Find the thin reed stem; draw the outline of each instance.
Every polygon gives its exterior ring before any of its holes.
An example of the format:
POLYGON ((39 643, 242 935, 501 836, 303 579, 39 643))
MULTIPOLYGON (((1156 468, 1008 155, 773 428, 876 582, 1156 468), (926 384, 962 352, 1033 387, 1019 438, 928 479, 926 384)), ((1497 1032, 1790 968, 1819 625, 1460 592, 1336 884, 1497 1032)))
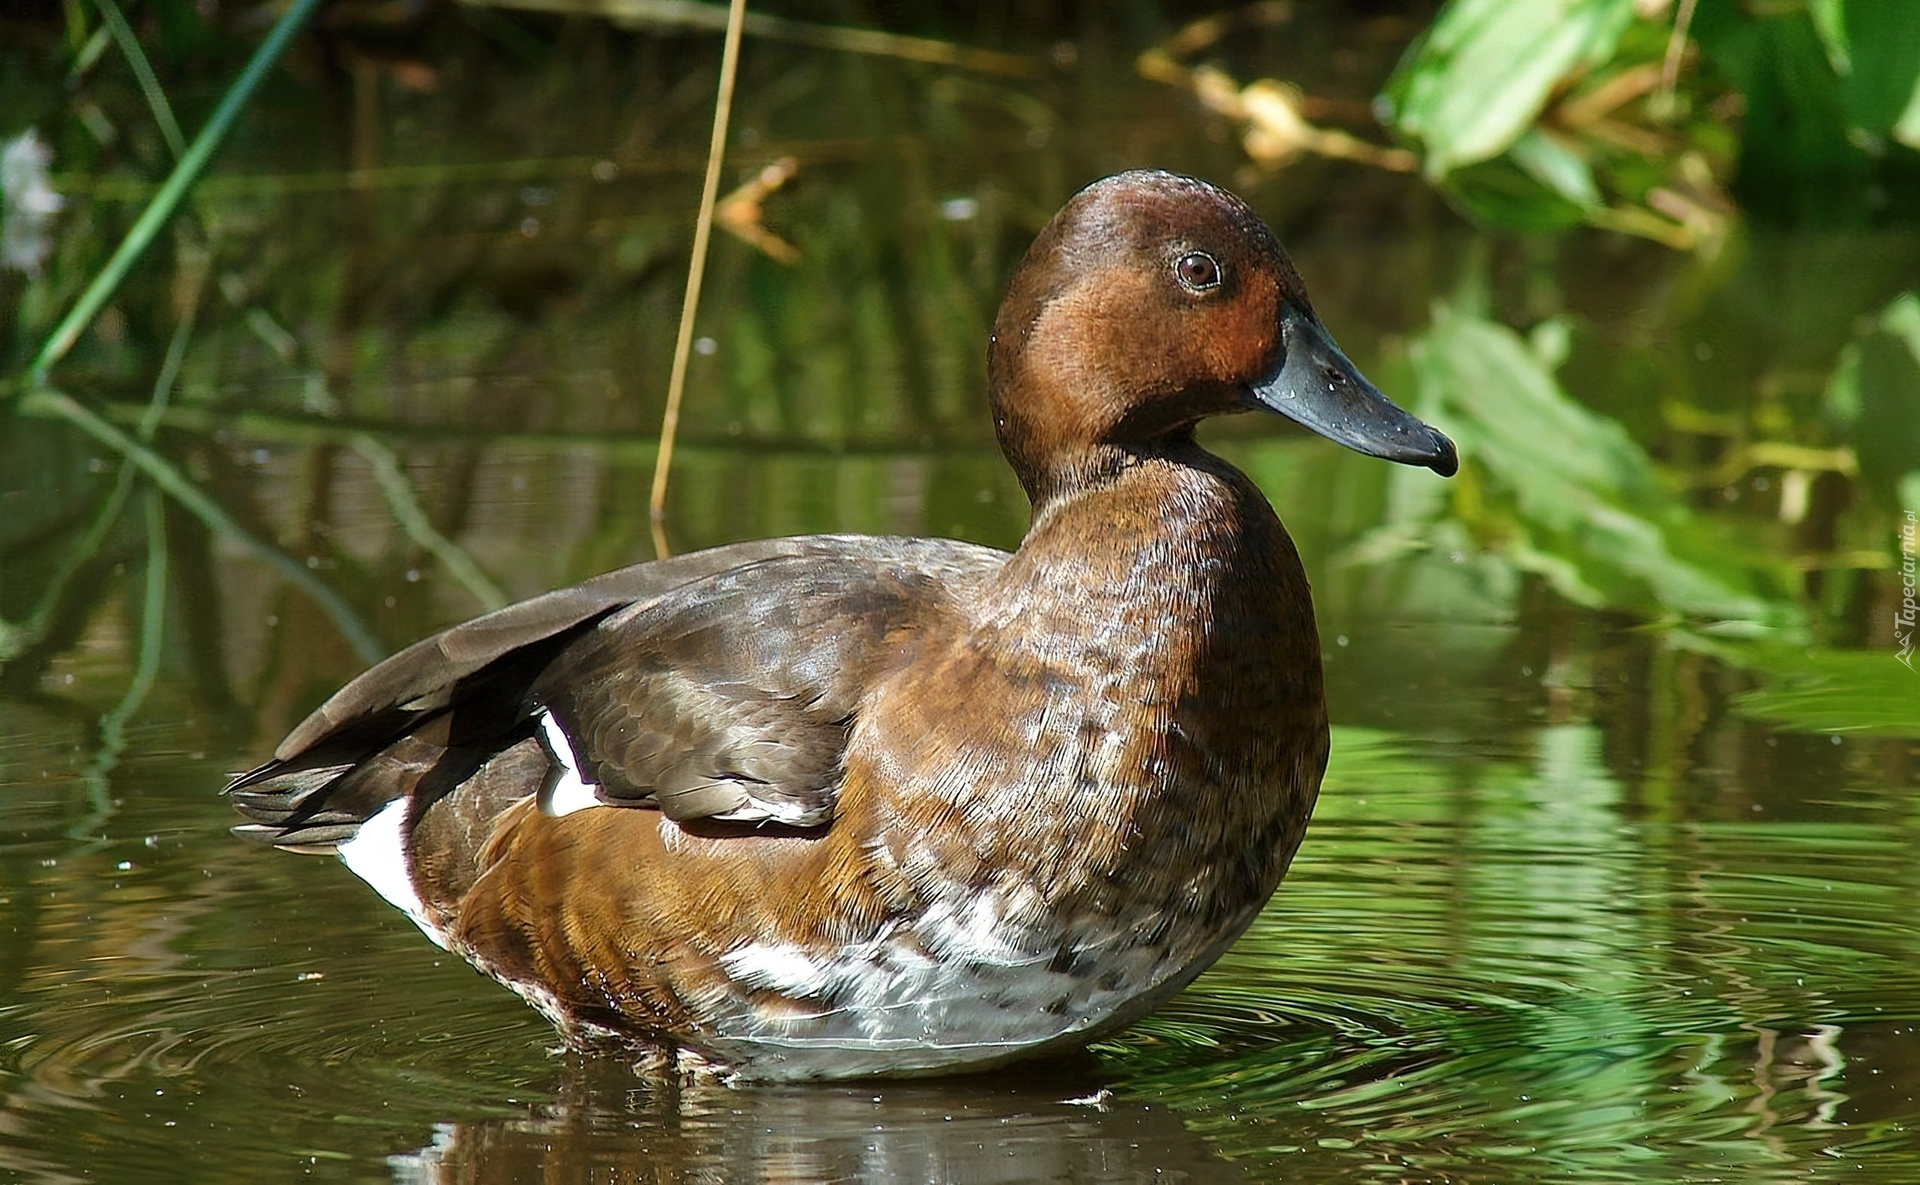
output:
POLYGON ((703 193, 696 224, 692 255, 677 337, 650 497, 650 523, 657 557, 665 558, 670 552, 664 526, 665 500, 695 322, 724 156, 745 11, 745 0, 731 0, 703 193))
POLYGON ((167 98, 151 66, 130 25, 114 0, 96 0, 106 28, 119 46, 137 81, 174 159, 178 161, 187 150, 186 142, 167 98))

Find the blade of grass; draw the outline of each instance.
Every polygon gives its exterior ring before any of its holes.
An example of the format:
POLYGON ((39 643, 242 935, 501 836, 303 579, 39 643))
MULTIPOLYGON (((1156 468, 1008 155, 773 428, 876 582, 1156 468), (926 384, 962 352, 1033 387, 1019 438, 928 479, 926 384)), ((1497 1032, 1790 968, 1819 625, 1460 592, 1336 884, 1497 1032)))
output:
POLYGON ((84 838, 111 814, 113 807, 107 776, 117 764, 126 744, 125 726, 144 701, 156 681, 161 661, 167 600, 168 556, 163 499, 158 487, 149 487, 145 502, 148 545, 138 657, 132 680, 120 701, 99 722, 99 747, 85 777, 92 813, 68 833, 73 838, 84 838))
MULTIPOLYGON (((18 626, 0 622, 0 662, 7 661, 42 640, 71 580, 99 550, 124 508, 137 469, 130 461, 123 458, 113 487, 74 548, 62 561, 27 620, 18 626)), ((151 399, 141 411, 135 436, 143 443, 150 441, 160 426, 194 326, 209 259, 203 251, 188 268, 181 320, 170 342, 151 399)))
POLYGON ((664 527, 665 498, 696 314, 720 180, 745 11, 745 0, 731 0, 702 198, 696 223, 692 255, 677 337, 650 497, 650 521, 657 557, 664 558, 670 553, 664 527))
POLYGON ((166 96, 150 64, 131 27, 114 0, 96 0, 106 29, 110 32, 132 70, 173 157, 178 161, 186 151, 186 143, 166 96))
POLYGON ((170 216, 224 138, 243 107, 294 34, 310 16, 320 0, 294 0, 258 47, 167 179, 95 279, 48 338, 28 370, 33 386, 44 386, 49 369, 66 355, 170 216))
POLYGON ((76 55, 74 62, 69 72, 68 81, 71 85, 91 70, 112 40, 111 32, 104 25, 91 34, 76 55))
POLYGON ((59 390, 40 386, 21 396, 21 413, 62 418, 133 462, 147 477, 217 533, 224 534, 238 542, 321 605, 362 659, 371 663, 384 656, 385 649, 354 609, 299 561, 249 532, 170 462, 59 390))
POLYGON ((410 483, 392 449, 371 436, 360 432, 352 438, 353 449, 368 462, 396 520, 411 537, 438 560, 456 580, 488 610, 503 608, 507 602, 505 594, 479 567, 469 554, 434 527, 416 499, 410 483))
POLYGON ((1651 111, 1660 119, 1671 118, 1674 107, 1674 95, 1697 0, 1680 0, 1662 64, 1660 83, 1649 104, 1651 111))

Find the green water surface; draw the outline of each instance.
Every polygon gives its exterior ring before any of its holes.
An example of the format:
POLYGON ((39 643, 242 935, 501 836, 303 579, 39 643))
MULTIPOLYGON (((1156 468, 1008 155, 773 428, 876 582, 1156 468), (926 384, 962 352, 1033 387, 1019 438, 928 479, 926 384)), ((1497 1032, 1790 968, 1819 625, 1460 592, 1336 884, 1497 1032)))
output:
MULTIPOLYGON (((1189 169, 1243 192, 1287 241, 1323 318, 1365 372, 1460 440, 1467 468, 1453 482, 1359 457, 1274 423, 1217 423, 1206 438, 1261 482, 1298 539, 1315 585, 1336 734, 1321 804, 1291 875, 1251 931, 1216 967, 1146 1022, 1073 1060, 956 1081, 739 1089, 658 1082, 569 1054, 521 1001, 431 945, 339 864, 244 845, 218 789, 364 662, 338 621, 245 548, 121 473, 119 458, 61 421, 23 414, 0 421, 0 618, 19 628, 0 674, 0 1176, 27 1181, 1306 1181, 1311 1182, 1920 1181, 1920 679, 1895 658, 1902 502, 1823 451, 1844 445, 1846 393, 1902 380, 1902 295, 1920 281, 1920 234, 1900 223, 1743 223, 1711 258, 1596 229, 1488 236, 1414 177, 1312 158, 1275 173, 1250 166, 1223 120, 1132 68, 1174 17, 1132 9, 1095 20, 932 28, 1039 62, 1031 78, 748 40, 727 187, 784 153, 801 167, 763 216, 801 255, 791 267, 717 235, 666 528, 676 549, 806 530, 944 534, 1011 548, 1025 527, 1025 500, 994 449, 983 406, 985 337, 1003 280, 1036 229, 1079 184, 1124 166, 1189 169)), ((400 25, 343 6, 277 72, 189 210, 60 370, 60 387, 129 428, 149 405, 170 342, 183 351, 153 445, 250 531, 298 560, 386 650, 484 609, 652 555, 645 504, 718 54, 717 37, 476 8, 400 25)), ((130 74, 86 84, 113 137, 56 103, 58 20, 0 79, 0 111, 39 121, 70 204, 42 276, 5 279, 14 355, 24 358, 128 223, 166 161, 130 74)), ((1303 10, 1223 50, 1241 75, 1272 74, 1363 111, 1416 28, 1403 18, 1303 10)), ((230 71, 216 54, 173 93, 191 127, 230 71)))

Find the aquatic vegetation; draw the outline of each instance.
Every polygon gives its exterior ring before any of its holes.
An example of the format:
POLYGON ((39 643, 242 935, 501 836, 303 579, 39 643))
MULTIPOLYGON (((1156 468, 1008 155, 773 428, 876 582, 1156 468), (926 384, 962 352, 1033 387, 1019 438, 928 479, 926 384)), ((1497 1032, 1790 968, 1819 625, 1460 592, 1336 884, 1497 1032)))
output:
MULTIPOLYGON (((676 548, 812 530, 946 534, 1009 547, 1025 514, 979 415, 986 323, 1017 251, 1077 184, 1129 164, 1165 165, 1232 183, 1280 231, 1342 346, 1388 392, 1462 439, 1461 479, 1426 490, 1305 439, 1223 422, 1208 437, 1282 506, 1314 581, 1338 733, 1328 789, 1290 892, 1190 998, 1023 1115, 1136 1163, 1216 1165, 1215 1148, 1278 1174, 1510 1180, 1736 1175, 1761 1181, 1912 1162, 1912 785, 1918 684, 1900 657, 1905 525, 1920 499, 1915 13, 1907 0, 1476 1, 1433 5, 1118 6, 1068 21, 1055 6, 791 6, 746 38, 722 194, 789 158, 793 176, 739 209, 740 226, 797 252, 785 262, 733 234, 715 235, 664 528, 676 548)), ((513 1005, 468 1012, 469 983, 422 962, 375 910, 322 905, 307 872, 264 870, 222 834, 226 808, 209 793, 362 661, 478 610, 650 555, 645 502, 721 52, 711 5, 669 5, 709 24, 663 24, 624 0, 620 25, 551 5, 327 6, 235 114, 218 153, 85 317, 71 318, 285 6, 148 2, 70 5, 6 24, 0 136, 36 128, 62 208, 41 224, 37 273, 0 269, 0 806, 1 1088, 9 1096, 4 1157, 84 1140, 133 1174, 180 1155, 181 1124, 281 1100, 230 1149, 236 1180, 287 1157, 385 1172, 388 1151, 448 1162, 569 1147, 621 1164, 630 1122, 691 1165, 734 1166, 745 1142, 790 1173, 855 1174, 870 1140, 906 1154, 992 1107, 954 1092, 713 1101, 556 1082, 543 1028, 513 1005), (433 1034, 378 1027, 359 1002, 368 979, 402 984, 433 1034)))

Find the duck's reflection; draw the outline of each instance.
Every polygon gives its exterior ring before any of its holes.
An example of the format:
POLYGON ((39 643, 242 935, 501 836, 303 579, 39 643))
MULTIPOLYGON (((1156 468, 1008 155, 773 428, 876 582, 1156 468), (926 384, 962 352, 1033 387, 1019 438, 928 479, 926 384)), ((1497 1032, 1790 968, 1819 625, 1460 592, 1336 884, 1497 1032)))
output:
POLYGON ((557 1100, 522 1118, 439 1125, 427 1146, 389 1159, 395 1180, 411 1185, 552 1180, 805 1182, 1106 1182, 1231 1180, 1240 1175, 1165 1107, 1109 1093, 1084 1063, 972 1079, 730 1089, 716 1085, 643 1083, 621 1068, 601 1062, 573 1060, 557 1100))

